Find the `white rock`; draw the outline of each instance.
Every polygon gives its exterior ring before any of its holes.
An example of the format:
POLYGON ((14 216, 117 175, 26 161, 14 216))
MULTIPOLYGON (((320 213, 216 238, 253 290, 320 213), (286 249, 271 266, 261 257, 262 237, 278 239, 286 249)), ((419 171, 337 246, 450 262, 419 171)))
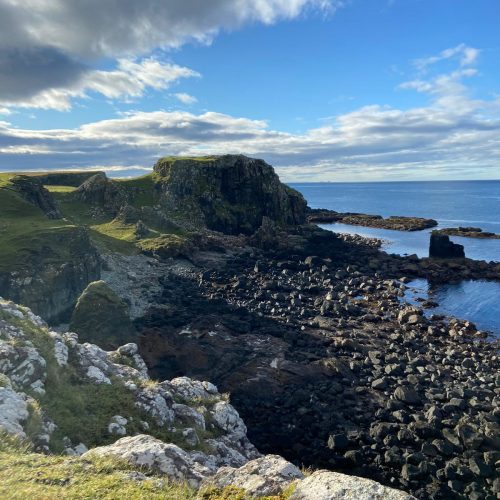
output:
POLYGON ((208 482, 222 488, 229 485, 234 485, 245 490, 249 494, 253 496, 267 496, 278 495, 294 481, 304 477, 300 470, 294 465, 277 455, 267 455, 251 461, 239 468, 225 467, 221 467, 217 472, 213 478, 207 481, 208 482))
POLYGON ((94 366, 90 366, 87 370, 86 376, 94 382, 98 384, 111 384, 111 382, 109 378, 104 375, 104 374, 98 367, 94 366))
POLYGON ((235 439, 245 438, 247 429, 243 421, 236 410, 227 401, 218 401, 213 407, 211 413, 213 418, 219 427, 229 433, 235 439))
POLYGON ((415 500, 414 497, 404 492, 384 486, 377 482, 369 479, 353 476, 338 473, 324 470, 320 470, 315 472, 298 483, 294 493, 291 495, 290 500, 338 500, 342 499, 363 500, 415 500))
POLYGON ((74 447, 74 450, 77 455, 81 455, 87 452, 88 450, 87 446, 84 445, 86 444, 80 443, 78 445, 74 447))
POLYGON ((213 475, 217 467, 212 458, 200 452, 187 452, 173 444, 165 443, 149 435, 137 435, 137 436, 121 438, 112 445, 95 448, 84 454, 83 457, 100 456, 115 456, 125 460, 133 465, 145 468, 155 472, 165 474, 170 481, 181 482, 186 481, 193 487, 198 487, 203 480, 213 475))
POLYGON ((0 387, 0 428, 10 434, 15 434, 25 438, 22 422, 26 421, 29 416, 27 398, 25 394, 21 394, 12 390, 11 388, 0 387))

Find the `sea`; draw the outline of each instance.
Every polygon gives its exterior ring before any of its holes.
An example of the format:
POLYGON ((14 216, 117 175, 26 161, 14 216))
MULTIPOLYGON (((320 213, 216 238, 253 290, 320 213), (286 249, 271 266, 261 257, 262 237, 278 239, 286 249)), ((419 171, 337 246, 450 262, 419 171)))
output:
MULTIPOLYGON (((438 222, 438 228, 464 226, 480 228, 484 231, 500 233, 500 180, 486 181, 436 181, 402 182, 340 183, 291 183, 290 186, 301 192, 311 208, 322 208, 345 212, 354 212, 381 215, 385 217, 393 215, 432 218, 438 222)), ((447 315, 474 322, 478 328, 487 331, 500 339, 500 282, 470 281, 436 286, 432 286, 425 280, 416 280, 408 285, 408 302, 412 302, 418 297, 429 298, 440 305, 435 309, 431 309, 430 313, 447 315)), ((429 240, 432 229, 414 232, 395 231, 342 224, 320 224, 324 228, 334 232, 354 234, 378 238, 383 241, 382 249, 389 253, 404 255, 416 254, 420 257, 428 256, 429 240)), ((500 262, 500 239, 477 239, 451 236, 451 240, 464 246, 466 256, 473 259, 500 262)))

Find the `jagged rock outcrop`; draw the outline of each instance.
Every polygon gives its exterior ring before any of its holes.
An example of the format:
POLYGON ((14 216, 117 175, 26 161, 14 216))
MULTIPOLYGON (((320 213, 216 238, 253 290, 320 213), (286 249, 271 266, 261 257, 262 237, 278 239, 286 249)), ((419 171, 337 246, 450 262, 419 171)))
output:
POLYGON ((465 258, 464 246, 451 242, 448 235, 443 234, 433 231, 430 237, 429 258, 453 259, 458 258, 465 258))
POLYGON ((130 193, 117 182, 110 179, 103 173, 97 173, 83 182, 71 195, 74 199, 94 206, 111 215, 116 215, 123 206, 129 201, 130 193))
POLYGON ((200 218, 208 228, 230 234, 246 233, 251 235, 261 224, 264 216, 281 225, 302 224, 305 220, 306 203, 301 194, 281 183, 273 168, 262 160, 254 159, 241 155, 226 155, 200 158, 161 158, 154 167, 154 173, 161 184, 163 205, 169 209, 183 212, 186 218, 200 218))
POLYGON ((13 271, 0 271, 0 291, 2 295, 16 302, 32 308, 35 313, 41 315, 47 322, 56 322, 62 319, 66 319, 79 296, 89 282, 99 279, 101 271, 101 262, 98 252, 91 242, 87 231, 84 227, 70 226, 35 231, 33 247, 24 253, 13 271))
POLYGON ((49 191, 45 189, 37 177, 23 175, 19 175, 11 178, 12 189, 16 190, 21 196, 24 199, 41 210, 49 219, 61 219, 61 214, 54 199, 49 191))
POLYGON ((135 341, 136 337, 136 331, 131 321, 128 306, 103 280, 90 283, 79 297, 71 318, 70 329, 78 334, 82 341, 94 343, 105 349, 114 349, 123 344, 135 341))

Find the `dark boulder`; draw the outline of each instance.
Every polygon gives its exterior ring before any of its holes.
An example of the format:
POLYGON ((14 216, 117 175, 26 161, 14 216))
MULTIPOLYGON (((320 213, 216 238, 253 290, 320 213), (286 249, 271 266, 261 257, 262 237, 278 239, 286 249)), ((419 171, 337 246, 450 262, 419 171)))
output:
POLYGON ((456 244, 450 241, 449 236, 432 231, 430 239, 429 257, 434 258, 442 258, 446 259, 459 258, 465 258, 465 254, 463 245, 456 244))

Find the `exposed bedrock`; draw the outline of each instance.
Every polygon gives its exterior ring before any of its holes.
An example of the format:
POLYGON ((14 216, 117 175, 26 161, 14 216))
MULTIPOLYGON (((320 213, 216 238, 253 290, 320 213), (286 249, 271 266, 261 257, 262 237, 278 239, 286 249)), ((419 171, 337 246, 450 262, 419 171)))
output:
POLYGON ((60 219, 61 215, 56 202, 49 191, 43 187, 42 183, 35 177, 22 175, 18 175, 11 179, 12 188, 20 194, 22 198, 39 209, 50 219, 60 219))

